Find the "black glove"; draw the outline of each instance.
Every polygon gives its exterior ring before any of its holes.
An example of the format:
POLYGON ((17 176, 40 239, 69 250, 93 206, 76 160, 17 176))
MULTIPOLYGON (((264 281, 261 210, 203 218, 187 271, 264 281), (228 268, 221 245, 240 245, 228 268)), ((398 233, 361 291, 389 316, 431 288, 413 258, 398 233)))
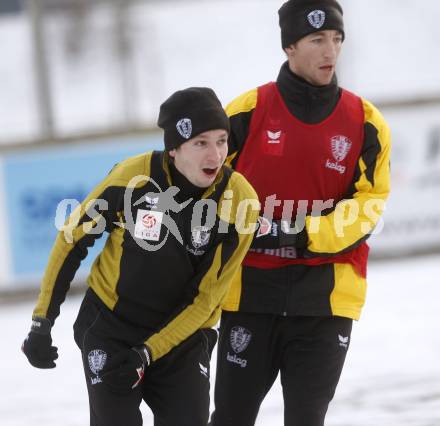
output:
POLYGON ((47 369, 56 367, 54 360, 58 359, 57 347, 52 346, 51 329, 51 323, 49 319, 37 317, 33 319, 31 329, 21 348, 31 365, 38 368, 47 369))
POLYGON ((301 230, 290 230, 290 222, 283 220, 270 220, 261 216, 258 219, 258 225, 251 246, 252 249, 275 249, 285 247, 293 247, 302 249, 307 247, 308 237, 305 227, 301 230))
POLYGON ((115 392, 122 393, 126 393, 130 391, 140 384, 144 375, 145 367, 148 367, 151 363, 151 356, 146 345, 141 345, 120 352, 112 356, 104 368, 100 376, 104 384, 105 384, 115 392))

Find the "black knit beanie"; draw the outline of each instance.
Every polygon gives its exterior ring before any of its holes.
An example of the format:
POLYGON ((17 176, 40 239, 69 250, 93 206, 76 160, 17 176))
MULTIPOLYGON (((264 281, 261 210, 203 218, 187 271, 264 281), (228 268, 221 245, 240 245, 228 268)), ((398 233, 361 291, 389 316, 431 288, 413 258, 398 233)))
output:
POLYGON ((229 124, 229 120, 220 102, 215 93, 212 89, 203 87, 191 87, 174 93, 161 105, 157 125, 164 130, 164 141, 166 152, 176 148, 190 139, 208 130, 223 129, 229 133, 230 129, 229 124))
POLYGON ((337 0, 289 0, 282 5, 278 12, 279 16, 279 23, 281 30, 281 39, 283 49, 289 46, 309 34, 320 31, 327 30, 338 30, 345 39, 343 19, 343 11, 337 0))

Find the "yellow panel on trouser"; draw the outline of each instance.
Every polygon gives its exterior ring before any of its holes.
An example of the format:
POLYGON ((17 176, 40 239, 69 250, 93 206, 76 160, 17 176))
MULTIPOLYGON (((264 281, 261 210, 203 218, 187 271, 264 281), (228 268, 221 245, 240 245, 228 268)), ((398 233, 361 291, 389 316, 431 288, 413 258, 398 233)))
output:
POLYGON ((222 310, 233 311, 238 311, 239 309, 241 295, 242 289, 242 266, 240 266, 238 270, 234 276, 231 283, 230 289, 222 305, 222 310))
POLYGON ((365 302, 366 290, 366 279, 359 275, 351 264, 334 263, 334 273, 335 281, 334 288, 330 296, 330 303, 333 315, 351 318, 356 320, 359 319, 362 308, 365 302))

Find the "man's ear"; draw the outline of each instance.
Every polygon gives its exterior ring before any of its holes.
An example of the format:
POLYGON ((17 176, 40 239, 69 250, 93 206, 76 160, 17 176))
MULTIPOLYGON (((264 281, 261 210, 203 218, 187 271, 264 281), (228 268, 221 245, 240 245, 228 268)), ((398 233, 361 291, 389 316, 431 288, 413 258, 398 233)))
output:
POLYGON ((295 53, 296 49, 294 44, 292 44, 285 48, 284 49, 284 50, 288 58, 293 58, 295 53))

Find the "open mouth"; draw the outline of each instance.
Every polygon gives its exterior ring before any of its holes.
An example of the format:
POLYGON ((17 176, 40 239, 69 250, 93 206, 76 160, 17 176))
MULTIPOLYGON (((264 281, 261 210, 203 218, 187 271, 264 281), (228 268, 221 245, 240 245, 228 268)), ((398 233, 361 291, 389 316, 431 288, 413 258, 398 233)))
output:
POLYGON ((214 176, 217 172, 218 168, 204 168, 202 169, 205 174, 209 176, 214 176))
POLYGON ((321 70, 326 71, 331 71, 333 70, 333 66, 331 65, 326 65, 328 66, 324 66, 320 67, 321 70))

